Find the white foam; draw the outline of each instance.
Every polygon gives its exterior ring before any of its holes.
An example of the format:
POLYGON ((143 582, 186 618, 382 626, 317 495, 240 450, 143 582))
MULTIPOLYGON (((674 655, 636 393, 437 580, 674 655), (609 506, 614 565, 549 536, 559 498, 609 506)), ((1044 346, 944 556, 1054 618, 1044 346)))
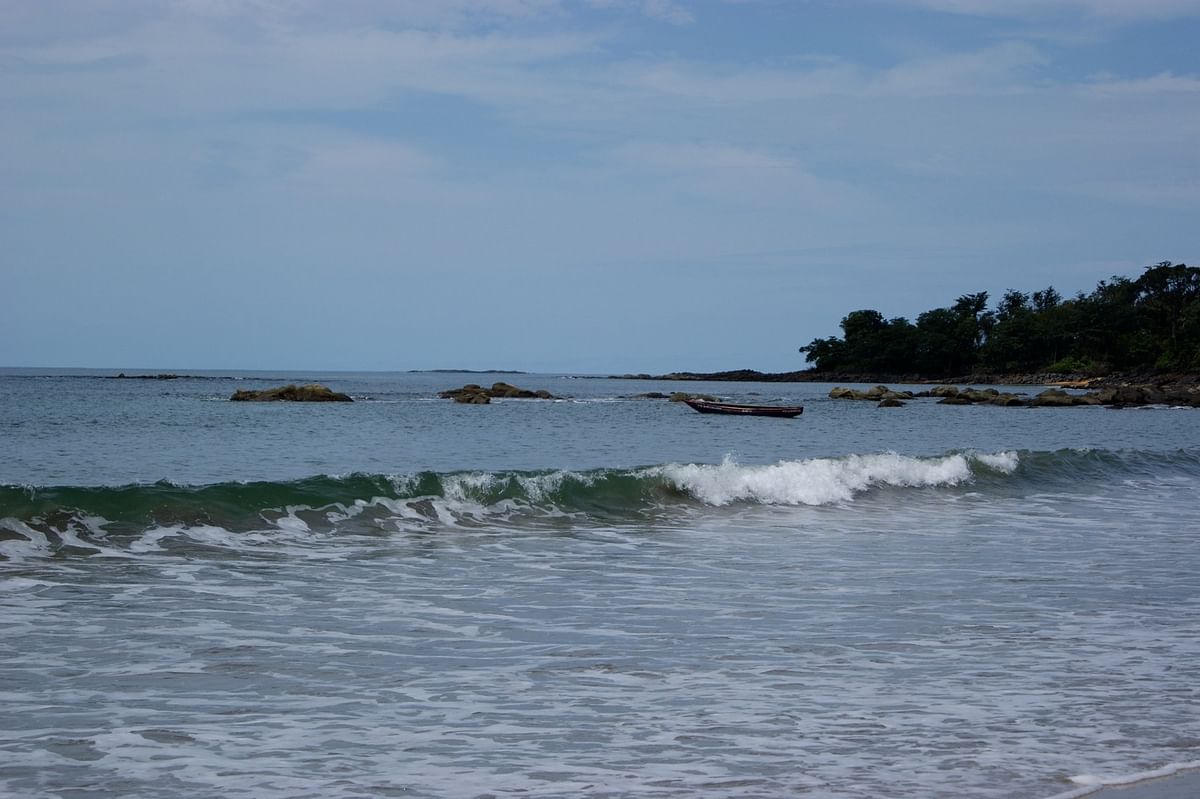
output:
POLYGON ((296 534, 310 532, 309 526, 306 522, 295 515, 298 510, 306 510, 309 508, 290 506, 286 509, 289 514, 274 520, 274 524, 282 531, 296 534))
POLYGON ((22 539, 9 539, 0 541, 0 556, 11 561, 19 561, 28 558, 49 555, 53 549, 49 540, 45 534, 30 527, 18 519, 11 517, 0 519, 0 527, 22 535, 22 539))
POLYGON ((703 502, 719 506, 741 501, 786 505, 825 505, 849 501, 854 495, 876 486, 928 487, 957 485, 972 480, 971 460, 977 460, 993 468, 1010 471, 1016 468, 1017 454, 971 455, 955 454, 932 458, 920 458, 890 453, 795 461, 782 461, 772 465, 740 465, 728 455, 720 465, 674 464, 652 469, 647 473, 660 475, 703 502))
POLYGON ((1077 799, 1096 792, 1106 787, 1126 786, 1155 779, 1165 778, 1184 772, 1200 769, 1200 760, 1187 762, 1168 764, 1160 768, 1113 777, 1106 777, 1090 774, 1071 776, 1070 781, 1082 787, 1052 796, 1050 799, 1077 799))
POLYGON ((1018 453, 1011 451, 990 454, 982 453, 972 456, 977 460, 983 464, 991 468, 1009 475, 1016 469, 1019 464, 1019 458, 1018 453))

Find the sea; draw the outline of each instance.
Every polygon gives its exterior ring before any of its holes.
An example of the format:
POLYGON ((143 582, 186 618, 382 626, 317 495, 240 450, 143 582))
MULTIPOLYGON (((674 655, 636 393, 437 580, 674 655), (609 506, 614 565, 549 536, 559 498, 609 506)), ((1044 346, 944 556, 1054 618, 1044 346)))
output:
POLYGON ((118 371, 0 369, 0 795, 16 797, 393 797, 998 798, 1065 799, 1144 774, 1200 766, 1200 410, 949 406, 919 398, 898 409, 828 398, 828 383, 678 383, 544 374, 196 372, 171 380, 112 379, 118 371), (683 404, 636 395, 683 390, 746 403, 805 405, 797 419, 698 415, 683 404), (234 390, 316 381, 354 397, 354 403, 232 403, 234 390), (561 398, 461 405, 436 397, 444 389, 502 380, 561 398))

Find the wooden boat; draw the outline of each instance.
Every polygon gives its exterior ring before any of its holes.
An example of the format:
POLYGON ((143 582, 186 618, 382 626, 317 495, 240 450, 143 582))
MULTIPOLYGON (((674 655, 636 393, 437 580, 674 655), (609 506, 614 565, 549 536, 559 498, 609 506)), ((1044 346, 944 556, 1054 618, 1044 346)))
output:
POLYGON ((767 416, 782 418, 793 418, 803 413, 803 406, 774 406, 739 404, 716 402, 697 399, 683 400, 689 406, 700 413, 767 416))

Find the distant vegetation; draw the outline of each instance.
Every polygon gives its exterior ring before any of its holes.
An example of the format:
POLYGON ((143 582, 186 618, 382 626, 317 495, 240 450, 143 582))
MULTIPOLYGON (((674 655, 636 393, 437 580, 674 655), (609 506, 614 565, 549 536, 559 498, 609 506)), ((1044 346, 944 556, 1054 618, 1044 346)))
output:
POLYGON ((876 310, 856 310, 841 320, 842 337, 818 338, 800 349, 817 371, 943 377, 979 373, 1009 374, 1046 372, 1104 374, 1114 371, 1200 371, 1200 268, 1164 262, 1148 267, 1136 281, 1118 275, 1100 282, 1093 292, 1065 299, 1052 287, 1029 294, 1009 289, 993 310, 988 308, 988 292, 960 296, 951 306, 925 311, 913 323, 902 317, 887 319, 876 310))

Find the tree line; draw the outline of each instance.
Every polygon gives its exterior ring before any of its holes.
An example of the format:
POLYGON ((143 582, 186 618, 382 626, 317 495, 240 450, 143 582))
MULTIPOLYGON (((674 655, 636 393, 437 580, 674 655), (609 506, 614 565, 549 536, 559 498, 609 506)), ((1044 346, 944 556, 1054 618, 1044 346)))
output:
POLYGON ((887 319, 876 310, 854 310, 841 320, 842 337, 817 338, 800 349, 817 371, 943 377, 980 373, 1009 374, 1046 372, 1104 374, 1114 371, 1200 371, 1200 268, 1165 261, 1148 267, 1136 280, 1117 275, 1099 283, 1093 292, 1065 299, 1052 287, 1030 293, 1009 289, 993 309, 988 307, 988 292, 962 295, 952 305, 923 312, 914 323, 903 317, 887 319))

